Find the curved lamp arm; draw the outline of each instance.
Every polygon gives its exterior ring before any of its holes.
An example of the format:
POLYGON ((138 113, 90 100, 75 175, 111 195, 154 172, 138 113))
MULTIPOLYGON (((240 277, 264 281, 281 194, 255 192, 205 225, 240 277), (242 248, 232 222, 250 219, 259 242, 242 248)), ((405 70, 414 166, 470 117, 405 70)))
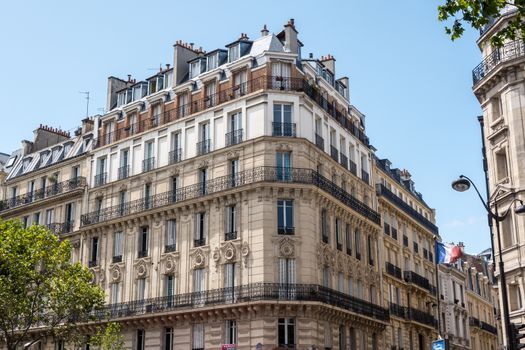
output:
POLYGON ((521 199, 515 198, 511 201, 511 202, 506 210, 500 215, 499 216, 495 216, 495 219, 498 221, 503 221, 509 213, 512 206, 515 202, 520 202, 523 207, 523 202, 521 199))
POLYGON ((497 217, 490 209, 486 202, 483 198, 474 182, 468 177, 464 175, 460 175, 459 178, 463 178, 469 181, 469 182, 474 188, 479 197, 479 198, 486 210, 490 215, 492 217, 496 219, 497 219, 497 217))

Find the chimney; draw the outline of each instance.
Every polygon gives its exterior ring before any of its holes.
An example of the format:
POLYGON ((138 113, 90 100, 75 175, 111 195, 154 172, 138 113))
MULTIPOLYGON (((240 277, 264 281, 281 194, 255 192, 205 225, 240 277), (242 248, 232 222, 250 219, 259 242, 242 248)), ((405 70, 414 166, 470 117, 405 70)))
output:
POLYGON ((285 39, 284 48, 286 52, 294 53, 297 54, 298 52, 298 43, 297 36, 298 33, 296 29, 295 30, 294 20, 292 17, 284 27, 285 39))
POLYGON ((31 153, 31 151, 33 143, 27 140, 23 140, 21 141, 22 147, 22 156, 24 156, 30 153, 31 153))
POLYGON ((261 31, 261 36, 263 37, 269 35, 269 30, 267 28, 266 24, 264 24, 263 29, 261 31))
POLYGON ((92 118, 86 118, 82 120, 81 134, 85 134, 94 130, 94 119, 92 118))
POLYGON ((349 78, 347 77, 343 77, 338 80, 344 85, 346 89, 345 90, 345 97, 348 101, 350 100, 349 95, 349 78))
POLYGON ((181 82, 189 72, 189 66, 188 62, 200 55, 193 50, 193 43, 188 44, 178 40, 174 46, 173 80, 174 86, 180 84, 181 82))
POLYGON ((309 59, 313 59, 313 53, 309 53, 309 59))
POLYGON ((326 56, 321 58, 321 62, 325 65, 325 67, 331 71, 334 75, 334 77, 336 73, 335 70, 335 58, 330 54, 329 54, 326 56))

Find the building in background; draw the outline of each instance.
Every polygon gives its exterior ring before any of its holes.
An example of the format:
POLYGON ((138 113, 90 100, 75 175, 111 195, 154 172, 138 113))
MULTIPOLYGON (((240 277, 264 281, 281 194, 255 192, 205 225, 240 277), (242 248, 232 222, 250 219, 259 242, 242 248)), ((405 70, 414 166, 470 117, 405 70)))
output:
MULTIPOLYGON (((484 60, 473 71, 473 90, 483 110, 483 115, 479 119, 482 128, 485 162, 484 167, 486 171, 491 209, 494 210, 496 203, 501 215, 507 210, 514 199, 524 199, 522 194, 525 181, 525 169, 522 164, 525 148, 523 141, 525 136, 523 121, 525 117, 525 70, 523 69, 525 61, 525 46, 522 38, 505 42, 501 48, 495 48, 489 43, 493 34, 505 26, 509 19, 515 15, 516 8, 508 6, 500 17, 494 19, 483 29, 477 42, 484 60)), ((511 323, 523 323, 525 311, 523 303, 525 282, 523 276, 525 272, 525 263, 521 257, 520 246, 525 240, 525 221, 514 214, 511 208, 505 220, 501 222, 501 246, 506 275, 506 282, 508 294, 511 323)), ((498 240, 494 236, 494 260, 499 262, 499 253, 498 240)), ((498 279, 501 271, 495 270, 495 275, 498 279)), ((500 307, 502 302, 500 297, 500 307)))
MULTIPOLYGON (((122 323, 127 349, 210 349, 233 343, 240 349, 253 349, 260 343, 263 349, 287 348, 308 349, 404 349, 427 350, 437 336, 435 267, 433 263, 433 240, 438 234, 433 210, 421 199, 408 172, 390 168, 389 160, 377 160, 365 132, 365 117, 349 100, 349 78, 337 78, 334 56, 302 58, 295 22, 291 19, 276 36, 263 27, 260 37, 252 40, 244 33, 223 48, 207 52, 179 40, 174 46, 174 61, 143 81, 109 77, 106 115, 86 120, 74 139, 48 128, 40 128, 58 137, 43 149, 25 146, 11 155, 6 165, 5 193, 0 213, 3 218, 19 218, 29 223, 60 224, 69 229, 54 232, 74 242, 73 259, 91 268, 95 282, 105 289, 107 306, 100 314, 122 323), (45 195, 33 203, 33 192, 41 188, 45 195), (74 201, 74 211, 67 208, 74 201)), ((48 339, 43 348, 52 349, 56 343, 48 339)))

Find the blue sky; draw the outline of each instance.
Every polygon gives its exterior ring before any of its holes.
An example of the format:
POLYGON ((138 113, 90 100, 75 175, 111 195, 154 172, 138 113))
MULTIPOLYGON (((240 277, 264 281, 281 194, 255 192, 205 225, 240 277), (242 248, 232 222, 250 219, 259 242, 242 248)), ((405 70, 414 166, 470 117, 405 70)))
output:
POLYGON ((0 16, 0 39, 3 49, 0 58, 0 100, 1 106, 0 151, 9 152, 19 147, 21 138, 32 139, 32 131, 41 123, 67 130, 74 129, 85 115, 85 98, 79 91, 91 91, 90 113, 95 114, 105 106, 106 78, 110 75, 125 77, 130 73, 139 80, 152 75, 160 65, 172 62, 172 46, 178 38, 210 51, 237 39, 242 31, 252 38, 258 37, 264 23, 271 32, 279 32, 289 18, 294 18, 305 57, 310 51, 317 57, 330 53, 337 59, 336 75, 350 77, 351 102, 366 114, 367 132, 380 158, 388 157, 396 167, 408 169, 427 202, 436 209, 441 234, 446 241, 464 241, 468 251, 474 253, 490 246, 485 213, 474 192, 456 193, 449 185, 460 173, 469 176, 483 189, 484 180, 481 164, 481 145, 479 125, 476 118, 482 111, 471 91, 471 71, 482 59, 475 42, 478 34, 471 29, 458 42, 451 42, 444 33, 443 24, 437 21, 437 0, 367 1, 264 1, 200 1, 196 4, 179 1, 34 1, 4 2, 0 16))

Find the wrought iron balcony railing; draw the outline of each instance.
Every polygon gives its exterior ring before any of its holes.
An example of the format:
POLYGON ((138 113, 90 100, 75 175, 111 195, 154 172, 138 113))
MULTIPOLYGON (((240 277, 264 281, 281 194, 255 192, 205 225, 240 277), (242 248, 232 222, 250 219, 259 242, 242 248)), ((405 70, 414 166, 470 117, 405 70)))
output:
POLYGON ((349 160, 349 168, 350 172, 354 174, 356 177, 357 175, 357 166, 355 162, 351 160, 349 160))
POLYGON ((226 142, 226 146, 230 146, 238 144, 242 142, 243 140, 243 130, 242 128, 230 132, 225 134, 226 142))
POLYGON ((189 293, 146 299, 114 304, 109 304, 92 312, 91 316, 95 319, 117 318, 171 311, 184 310, 205 307, 211 307, 219 305, 246 303, 258 301, 277 302, 290 301, 317 302, 338 307, 359 315, 373 318, 380 321, 388 321, 390 317, 389 310, 369 302, 322 286, 311 284, 287 284, 265 283, 255 283, 240 286, 189 293))
POLYGON ((469 325, 475 327, 479 328, 495 335, 497 334, 497 329, 496 327, 478 319, 479 318, 471 317, 469 319, 469 325))
POLYGON ((289 137, 296 137, 296 124, 294 123, 288 123, 272 122, 272 136, 289 137))
POLYGON ((435 317, 431 314, 414 308, 408 307, 407 312, 407 318, 410 320, 436 328, 437 328, 437 321, 435 317))
POLYGON ((148 256, 148 250, 141 250, 139 251, 138 252, 137 257, 139 258, 143 258, 148 256))
POLYGON ((113 256, 112 259, 112 263, 118 263, 122 262, 123 258, 122 255, 115 255, 117 256, 113 256))
POLYGON ((237 238, 237 231, 232 231, 230 232, 226 232, 225 235, 225 241, 233 240, 237 238))
POLYGON ((128 165, 124 165, 118 168, 118 178, 119 180, 124 179, 128 177, 129 177, 130 173, 130 166, 128 165))
POLYGON ((415 284, 420 287, 429 291, 431 291, 431 286, 428 279, 412 271, 404 271, 404 279, 406 282, 415 284))
POLYGON ((94 260, 90 260, 88 263, 88 267, 90 268, 94 267, 98 265, 98 261, 94 260))
POLYGON ((149 157, 151 158, 144 159, 142 165, 143 165, 142 170, 143 168, 143 172, 148 172, 154 169, 155 167, 155 157, 149 157))
POLYGON ((316 133, 315 136, 315 143, 318 148, 323 151, 324 151, 324 140, 322 136, 316 133))
POLYGON ((74 220, 70 220, 63 223, 51 223, 46 225, 50 231, 58 235, 68 233, 73 231, 74 227, 74 220))
POLYGON ((196 151, 198 156, 206 154, 210 152, 211 152, 211 139, 207 139, 202 141, 201 141, 196 144, 196 151))
POLYGON ((217 105, 231 101, 253 92, 265 90, 281 90, 302 92, 339 123, 344 128, 367 146, 369 146, 369 139, 361 129, 348 117, 348 106, 338 104, 327 99, 319 89, 302 78, 295 78, 272 76, 261 76, 212 95, 191 102, 166 111, 156 118, 150 118, 131 124, 121 127, 112 132, 103 135, 98 139, 97 148, 106 145, 170 122, 189 115, 203 111, 209 108, 213 108, 217 105))
POLYGON ((288 226, 279 226, 277 232, 281 235, 294 235, 294 227, 288 226))
POLYGON ((361 171, 361 178, 365 183, 370 184, 369 173, 367 172, 363 169, 361 171))
POLYGON ((94 187, 105 185, 107 181, 107 174, 106 172, 104 173, 100 173, 95 175, 94 180, 94 187))
POLYGON ((525 45, 523 39, 519 39, 514 41, 506 43, 502 47, 498 48, 494 48, 492 52, 477 66, 472 70, 473 84, 475 85, 481 81, 485 76, 498 67, 502 63, 514 60, 525 56, 525 45))
POLYGON ((227 175, 206 181, 204 195, 202 190, 203 186, 199 183, 180 188, 175 191, 169 191, 150 196, 148 202, 144 198, 102 209, 82 215, 81 225, 86 226, 119 218, 124 216, 162 207, 183 201, 198 198, 205 195, 209 195, 241 186, 257 183, 269 182, 280 183, 292 183, 316 186, 359 214, 379 225, 381 216, 375 211, 329 180, 314 170, 301 168, 288 168, 284 177, 282 168, 261 166, 231 175, 227 175), (149 207, 144 206, 146 202, 150 203, 149 207))
POLYGON ((3 211, 30 204, 34 202, 53 197, 79 189, 86 187, 86 179, 83 177, 77 177, 59 183, 55 183, 43 188, 33 191, 33 192, 21 195, 15 197, 0 201, 0 211, 3 211))
POLYGON ((339 162, 339 152, 335 146, 331 145, 330 148, 330 154, 331 158, 337 162, 339 162))
POLYGON ((182 159, 182 148, 178 148, 169 152, 169 163, 170 165, 173 164, 180 162, 182 159))
POLYGON ((340 157, 339 155, 340 160, 340 164, 346 169, 348 169, 348 159, 346 155, 341 152, 340 153, 340 157))
POLYGON ((194 240, 194 247, 198 247, 206 245, 206 239, 203 237, 195 239, 194 240))
MULTIPOLYGON (((438 227, 431 222, 418 212, 410 206, 388 189, 382 184, 376 184, 376 191, 379 196, 383 196, 385 198, 397 207, 403 211, 419 223, 433 233, 438 234, 438 227)), ((408 237, 407 242, 406 246, 408 246, 408 237)), ((405 236, 402 238, 405 239, 405 236)))
POLYGON ((165 245, 164 253, 165 251, 165 253, 174 252, 176 251, 176 244, 168 244, 170 245, 165 245))
POLYGON ((407 308, 395 303, 390 303, 389 306, 390 314, 393 315, 397 316, 401 318, 406 318, 407 316, 407 308))
POLYGON ((400 268, 393 264, 389 262, 386 262, 385 265, 386 273, 390 275, 399 279, 402 279, 402 272, 400 268))

